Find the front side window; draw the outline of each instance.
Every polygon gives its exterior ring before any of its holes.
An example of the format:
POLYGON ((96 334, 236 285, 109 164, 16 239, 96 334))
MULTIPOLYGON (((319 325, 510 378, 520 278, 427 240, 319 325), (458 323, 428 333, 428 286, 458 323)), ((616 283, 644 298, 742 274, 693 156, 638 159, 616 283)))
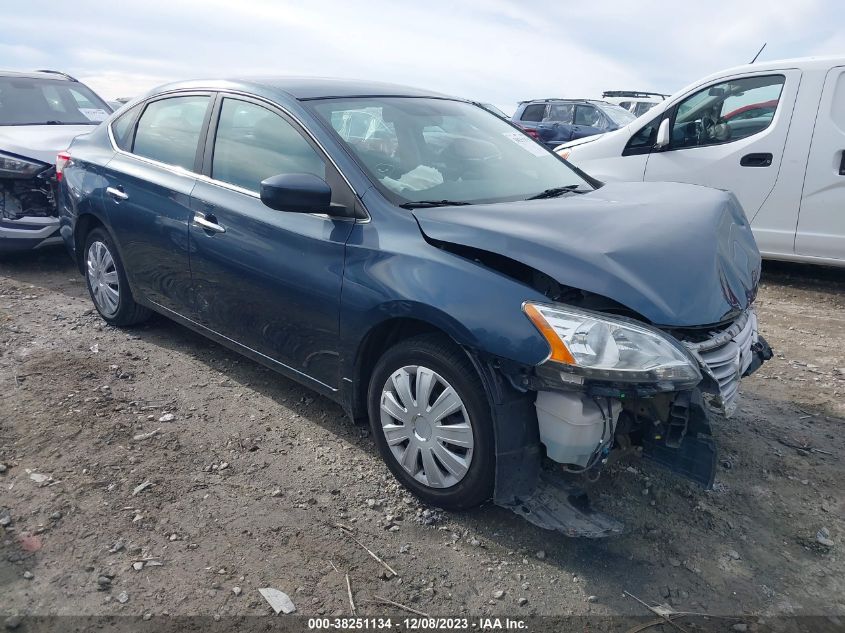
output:
POLYGON ((520 117, 522 121, 535 122, 541 122, 545 116, 546 106, 545 104, 533 104, 527 106, 520 117))
POLYGON ((112 111, 110 107, 85 86, 77 82, 55 79, 0 76, 0 125, 96 125, 107 118, 112 111))
POLYGON ((672 139, 670 147, 675 149, 724 143, 742 139, 765 130, 770 125, 780 99, 785 78, 781 75, 768 75, 729 80, 700 90, 678 104, 672 127, 672 139))
POLYGON ((592 189, 574 170, 552 153, 507 122, 480 107, 469 103, 444 99, 384 97, 315 100, 308 103, 334 131, 370 178, 388 198, 398 204, 457 202, 466 204, 526 199, 544 191, 561 187, 585 190, 592 189))
POLYGON ((210 98, 206 96, 183 96, 163 99, 149 103, 138 121, 132 152, 138 155, 189 170, 194 170, 198 144, 210 98))
MULTIPOLYGON (((260 182, 269 177, 281 174, 307 173, 316 175, 322 178, 326 178, 326 165, 318 153, 291 123, 278 114, 260 105, 226 97, 222 104, 214 146, 211 174, 212 179, 223 181, 251 191, 260 191, 260 182)), ((353 135, 366 134, 372 123, 365 115, 352 120, 348 119, 343 122, 353 135)))
POLYGON ((658 130, 660 124, 663 119, 662 115, 655 118, 647 123, 634 133, 623 151, 623 156, 638 154, 649 153, 655 144, 658 130))
POLYGON ((636 116, 628 110, 614 104, 606 103, 600 103, 598 107, 611 122, 618 127, 621 127, 635 120, 636 116))

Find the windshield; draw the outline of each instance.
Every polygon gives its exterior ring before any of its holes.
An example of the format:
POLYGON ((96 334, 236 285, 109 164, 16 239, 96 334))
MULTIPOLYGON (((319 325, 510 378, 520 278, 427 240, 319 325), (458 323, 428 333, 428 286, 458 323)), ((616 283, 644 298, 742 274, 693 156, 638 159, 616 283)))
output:
POLYGON ((636 116, 629 111, 617 105, 608 103, 603 103, 600 107, 605 114, 619 127, 626 125, 637 118, 636 116))
POLYGON ((51 79, 0 76, 0 125, 82 125, 86 124, 95 125, 107 118, 111 112, 111 108, 88 88, 79 82, 51 79))
POLYGON ((590 190, 590 185, 565 163, 522 132, 488 111, 473 104, 443 99, 419 98, 371 98, 317 100, 312 102, 314 109, 337 133, 385 195, 399 204, 431 201, 464 203, 495 202, 526 199, 551 189, 564 188, 590 190))

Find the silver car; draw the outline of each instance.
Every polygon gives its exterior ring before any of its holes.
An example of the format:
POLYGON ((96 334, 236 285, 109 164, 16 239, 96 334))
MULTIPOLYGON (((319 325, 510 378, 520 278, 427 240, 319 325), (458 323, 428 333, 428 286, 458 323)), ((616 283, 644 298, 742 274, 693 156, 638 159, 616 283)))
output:
POLYGON ((69 75, 55 71, 16 72, 0 71, 0 253, 28 250, 54 244, 61 244, 55 198, 55 165, 58 153, 67 148, 74 137, 90 131, 111 114, 112 108, 89 88, 69 75))

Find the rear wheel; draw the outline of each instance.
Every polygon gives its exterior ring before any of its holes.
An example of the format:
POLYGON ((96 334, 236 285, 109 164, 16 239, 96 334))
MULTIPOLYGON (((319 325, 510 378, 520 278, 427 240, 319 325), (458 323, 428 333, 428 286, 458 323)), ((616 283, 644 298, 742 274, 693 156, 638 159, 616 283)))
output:
POLYGON ((427 502, 448 509, 464 509, 481 504, 492 496, 495 458, 491 417, 485 391, 477 373, 464 352, 445 337, 438 335, 422 335, 400 343, 386 352, 376 365, 370 382, 368 402, 371 427, 379 449, 389 468, 404 485, 427 502))
POLYGON ((128 284, 122 262, 110 236, 103 228, 96 228, 87 235, 84 249, 86 282, 91 297, 98 312, 105 321, 114 326, 128 326, 140 323, 148 319, 151 313, 148 309, 136 303, 133 298, 128 284))

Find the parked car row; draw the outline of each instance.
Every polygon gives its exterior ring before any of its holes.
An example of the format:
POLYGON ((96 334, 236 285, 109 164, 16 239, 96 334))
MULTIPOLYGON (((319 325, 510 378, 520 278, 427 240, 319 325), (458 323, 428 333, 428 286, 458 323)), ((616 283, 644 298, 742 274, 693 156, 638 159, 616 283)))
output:
POLYGON ((645 456, 708 488, 713 482, 717 454, 710 433, 710 407, 730 415, 736 406, 739 382, 772 355, 758 328, 754 307, 761 261, 745 216, 732 194, 687 184, 604 184, 575 169, 501 117, 472 102, 400 86, 355 82, 279 78, 236 81, 192 81, 164 86, 126 105, 103 125, 75 139, 59 163, 61 233, 86 280, 95 307, 106 322, 121 327, 142 323, 153 311, 163 314, 341 403, 353 418, 367 418, 382 456, 397 479, 427 502, 452 509, 472 507, 491 498, 542 526, 573 535, 602 536, 620 531, 620 523, 595 512, 560 473, 597 475, 612 452, 639 446, 645 456))
POLYGON ((582 99, 543 99, 521 102, 511 119, 530 136, 548 147, 553 148, 565 142, 615 130, 627 124, 636 118, 633 114, 617 105, 605 101, 582 99))

